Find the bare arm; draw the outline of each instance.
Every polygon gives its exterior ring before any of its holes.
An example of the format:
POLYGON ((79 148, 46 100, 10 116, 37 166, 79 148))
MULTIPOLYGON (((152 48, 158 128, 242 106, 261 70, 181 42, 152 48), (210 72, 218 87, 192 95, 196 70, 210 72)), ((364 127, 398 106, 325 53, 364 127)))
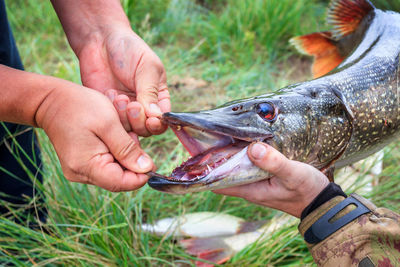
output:
POLYGON ((47 77, 31 73, 10 68, 0 64, 0 79, 2 82, 0 89, 1 94, 0 101, 0 121, 6 121, 34 126, 38 126, 36 119, 36 113, 39 107, 50 93, 54 90, 56 85, 51 77, 47 77))
POLYGON ((97 1, 85 0, 80 1, 72 0, 51 0, 53 6, 62 24, 71 46, 71 47, 77 55, 88 42, 94 41, 98 38, 103 38, 103 36, 110 34, 113 29, 118 28, 130 30, 130 24, 122 8, 119 0, 101 0, 97 1))

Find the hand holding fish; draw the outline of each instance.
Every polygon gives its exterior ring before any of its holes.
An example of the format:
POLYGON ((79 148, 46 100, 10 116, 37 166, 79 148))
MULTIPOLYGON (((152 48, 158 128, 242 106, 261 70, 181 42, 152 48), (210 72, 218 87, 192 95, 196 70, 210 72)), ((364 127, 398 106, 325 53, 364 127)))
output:
POLYGON ((146 43, 129 28, 125 30, 115 30, 107 36, 106 40, 98 42, 84 48, 80 53, 80 62, 83 84, 87 86, 98 90, 106 94, 113 103, 126 130, 132 130, 136 133, 142 136, 148 136, 152 134, 160 134, 166 130, 166 125, 161 123, 160 118, 163 112, 170 111, 170 104, 169 95, 166 82, 166 74, 163 65, 157 55, 148 47, 146 43), (92 57, 93 53, 97 51, 103 51, 102 46, 105 46, 105 52, 100 57, 92 57), (100 73, 98 69, 102 70, 100 73))
POLYGON ((329 183, 328 178, 321 172, 315 168, 307 164, 301 162, 290 160, 273 148, 264 143, 259 142, 251 145, 248 151, 248 156, 256 166, 272 174, 272 178, 249 184, 217 190, 213 191, 216 193, 239 197, 243 198, 251 202, 283 211, 299 218, 301 213, 312 201, 329 183))
POLYGON ((31 125, 43 128, 52 143, 59 158, 64 175, 70 181, 96 185, 111 191, 125 191, 137 189, 146 183, 148 177, 144 173, 154 169, 154 165, 149 157, 140 147, 137 137, 134 133, 127 133, 123 127, 113 106, 105 96, 98 92, 74 83, 53 77, 17 70, 0 65, 0 79, 6 84, 0 89, 2 96, 0 103, 0 120, 10 122, 31 125))
POLYGON ((69 40, 72 48, 79 59, 81 75, 83 85, 101 92, 110 98, 118 113, 124 128, 128 131, 133 131, 140 136, 148 136, 152 134, 159 134, 165 131, 167 127, 160 120, 162 113, 170 111, 170 99, 166 81, 166 72, 160 59, 141 38, 132 31, 129 21, 124 12, 119 1, 70 1, 52 1, 69 40))

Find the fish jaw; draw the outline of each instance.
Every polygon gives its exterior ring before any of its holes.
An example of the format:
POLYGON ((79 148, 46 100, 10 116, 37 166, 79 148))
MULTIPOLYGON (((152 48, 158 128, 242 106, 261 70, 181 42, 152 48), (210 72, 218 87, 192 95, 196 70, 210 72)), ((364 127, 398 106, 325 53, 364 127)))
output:
POLYGON ((209 190, 213 190, 250 183, 266 179, 270 177, 270 174, 252 164, 247 155, 248 146, 246 146, 223 164, 213 169, 203 177, 192 180, 183 180, 158 176, 156 174, 149 179, 148 184, 155 189, 163 192, 175 194, 183 194, 195 192, 199 192, 209 190))
POLYGON ((221 121, 216 114, 220 112, 206 111, 208 112, 188 113, 168 113, 164 114, 163 119, 171 128, 192 157, 174 170, 169 178, 153 173, 147 184, 154 189, 168 193, 177 194, 182 194, 223 188, 257 181, 268 178, 268 174, 252 164, 247 154, 248 146, 254 141, 271 139, 273 135, 267 130, 260 127, 247 131, 241 130, 240 124, 244 122, 242 115, 238 120, 236 116, 221 116, 221 121), (231 119, 231 123, 226 122, 227 117, 231 119))
POLYGON ((254 142, 264 142, 278 150, 289 159, 305 162, 320 170, 332 165, 344 153, 352 134, 352 116, 341 94, 328 86, 323 81, 314 80, 284 88, 277 93, 231 102, 215 109, 197 112, 179 113, 165 113, 162 120, 171 127, 192 157, 173 171, 171 178, 155 174, 149 179, 148 184, 153 188, 167 193, 180 194, 218 189, 251 183, 272 177, 271 175, 253 165, 247 155, 248 146, 254 142))

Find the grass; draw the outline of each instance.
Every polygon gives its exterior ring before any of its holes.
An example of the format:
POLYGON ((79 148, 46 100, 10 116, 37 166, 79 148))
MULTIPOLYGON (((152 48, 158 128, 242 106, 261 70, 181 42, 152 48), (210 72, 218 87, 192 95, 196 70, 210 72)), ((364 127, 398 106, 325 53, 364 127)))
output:
MULTIPOLYGON (((286 41, 292 36, 325 29, 321 16, 325 11, 326 1, 252 0, 213 1, 169 0, 142 1, 138 0, 124 0, 122 3, 132 23, 132 27, 151 45, 164 62, 169 77, 174 110, 195 110, 214 106, 235 98, 259 94, 277 89, 295 80, 306 79, 306 72, 301 70, 306 64, 303 58, 296 57, 286 41), (199 88, 190 88, 187 84, 179 85, 184 77, 192 77, 206 82, 206 86, 199 88)), ((179 196, 168 195, 152 190, 147 186, 135 192, 111 193, 92 186, 71 183, 64 179, 54 151, 44 133, 38 130, 45 166, 44 170, 45 180, 41 186, 49 213, 48 221, 41 229, 34 231, 22 224, 16 224, 4 217, 0 219, 0 263, 21 266, 31 265, 46 266, 70 265, 77 266, 191 266, 194 258, 188 255, 171 239, 151 236, 138 230, 137 226, 144 222, 195 211, 215 211, 224 212, 251 220, 271 219, 277 212, 252 204, 240 199, 216 195, 210 192, 179 196)), ((20 0, 14 1, 8 0, 9 15, 26 69, 30 71, 56 76, 80 83, 78 62, 69 47, 55 14, 47 1, 20 0)), ((312 263, 312 259, 295 225, 283 229, 264 242, 256 243, 241 251, 226 266, 303 266, 312 263)), ((398 143, 387 147, 384 159, 385 169, 379 178, 381 183, 365 194, 377 204, 396 210, 400 208, 399 162, 400 158, 398 143)), ((160 173, 168 173, 189 156, 169 130, 166 134, 142 140, 143 147, 150 153, 158 165, 160 173)), ((362 176, 349 191, 357 190, 365 181, 362 176)), ((16 216, 22 214, 23 208, 9 207, 16 216)), ((31 205, 36 203, 34 198, 31 205)))

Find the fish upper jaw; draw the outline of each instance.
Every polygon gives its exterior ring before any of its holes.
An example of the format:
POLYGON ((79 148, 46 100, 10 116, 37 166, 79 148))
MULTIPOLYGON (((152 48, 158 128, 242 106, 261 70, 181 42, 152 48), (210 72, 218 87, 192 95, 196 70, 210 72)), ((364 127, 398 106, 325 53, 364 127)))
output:
POLYGON ((148 183, 152 188, 169 193, 180 194, 217 189, 242 184, 249 179, 248 170, 253 169, 251 172, 255 174, 263 174, 262 178, 266 177, 265 173, 260 172, 260 169, 253 165, 247 155, 247 149, 251 142, 261 139, 265 140, 272 138, 272 134, 268 133, 258 139, 241 136, 238 138, 222 131, 229 131, 229 126, 225 128, 218 120, 211 121, 212 117, 204 113, 196 116, 195 113, 166 113, 163 118, 164 122, 168 124, 192 157, 176 168, 169 177, 153 174, 148 183))

